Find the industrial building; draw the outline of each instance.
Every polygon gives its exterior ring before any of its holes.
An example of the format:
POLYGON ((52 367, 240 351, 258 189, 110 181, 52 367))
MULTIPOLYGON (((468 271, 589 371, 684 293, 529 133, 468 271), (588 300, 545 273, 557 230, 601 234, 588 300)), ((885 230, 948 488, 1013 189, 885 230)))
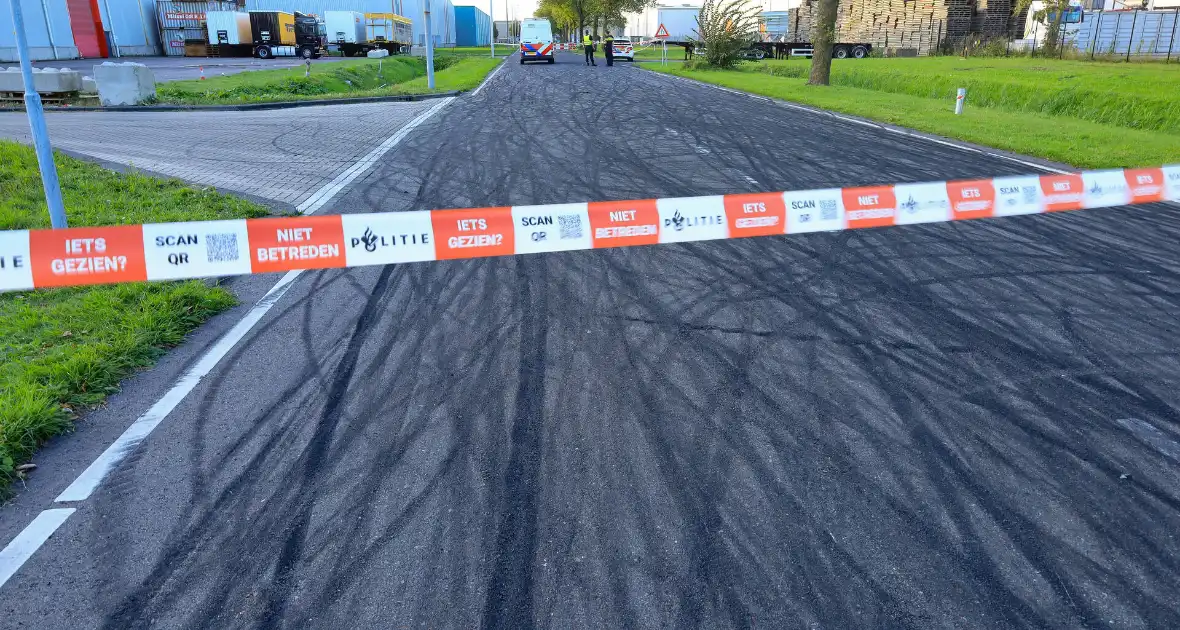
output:
MULTIPOLYGON (((327 10, 342 10, 366 13, 395 13, 412 20, 414 45, 425 45, 425 7, 429 1, 434 45, 440 46, 454 45, 457 40, 455 7, 452 0, 279 0, 211 1, 199 2, 158 0, 15 0, 21 2, 31 57, 35 60, 91 58, 95 59, 164 54, 184 55, 186 41, 208 39, 204 24, 207 11, 238 10, 271 10, 322 15, 327 10)), ((12 62, 18 59, 10 11, 6 5, 0 12, 0 62, 12 62)))
POLYGON ((430 6, 434 46, 454 45, 456 41, 455 20, 455 7, 452 0, 246 0, 246 10, 267 10, 308 13, 322 16, 326 10, 354 11, 364 13, 394 13, 410 19, 413 24, 413 44, 424 46, 426 41, 425 28, 425 10, 428 1, 430 6))
POLYGON ((489 16, 478 8, 473 6, 459 6, 455 8, 456 20, 456 45, 461 46, 490 46, 491 32, 491 21, 489 16))
MULTIPOLYGON (((15 0, 21 2, 26 34, 33 59, 42 60, 115 57, 161 53, 155 0, 15 0)), ((9 7, 5 6, 0 12, 0 62, 9 62, 18 60, 15 44, 15 36, 9 7)))

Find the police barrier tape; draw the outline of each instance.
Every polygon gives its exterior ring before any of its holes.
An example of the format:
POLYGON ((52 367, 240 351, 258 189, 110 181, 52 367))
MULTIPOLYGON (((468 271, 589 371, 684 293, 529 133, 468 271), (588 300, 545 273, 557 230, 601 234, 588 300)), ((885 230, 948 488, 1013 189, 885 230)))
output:
POLYGON ((990 179, 718 196, 327 216, 307 216, 67 229, 0 232, 0 291, 93 284, 198 278, 307 269, 335 268, 802 233, 1065 211, 1164 201, 1180 201, 1180 165, 1157 168, 1099 171, 1063 175, 1017 176, 990 179))

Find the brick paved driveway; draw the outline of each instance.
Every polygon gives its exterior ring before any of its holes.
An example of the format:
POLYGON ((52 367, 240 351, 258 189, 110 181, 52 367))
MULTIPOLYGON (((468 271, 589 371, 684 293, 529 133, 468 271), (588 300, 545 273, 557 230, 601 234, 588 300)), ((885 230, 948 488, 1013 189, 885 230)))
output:
MULTIPOLYGON (((103 160, 222 189, 296 206, 437 101, 427 101, 314 106, 279 110, 232 112, 94 112, 46 113, 53 147, 103 160)), ((0 137, 32 142, 25 113, 0 113, 0 137)))

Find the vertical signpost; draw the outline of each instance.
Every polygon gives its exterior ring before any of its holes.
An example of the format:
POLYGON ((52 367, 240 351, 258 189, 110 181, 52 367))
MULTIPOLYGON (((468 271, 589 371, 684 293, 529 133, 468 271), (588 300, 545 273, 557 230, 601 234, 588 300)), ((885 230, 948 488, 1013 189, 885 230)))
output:
POLYGON ((495 39, 494 0, 489 0, 489 18, 490 40, 491 57, 495 59, 495 39))
POLYGON ((668 60, 667 57, 667 52, 666 41, 670 36, 668 31, 665 26, 661 23, 658 28, 654 36, 656 38, 660 39, 662 47, 661 54, 661 64, 666 65, 668 60))
POLYGON ((52 227, 56 229, 68 227, 58 179, 40 97, 35 88, 30 56, 24 27, 22 10, 20 0, 10 0, 11 11, 23 81, 25 104, 40 170, 46 201, 50 214, 52 227))

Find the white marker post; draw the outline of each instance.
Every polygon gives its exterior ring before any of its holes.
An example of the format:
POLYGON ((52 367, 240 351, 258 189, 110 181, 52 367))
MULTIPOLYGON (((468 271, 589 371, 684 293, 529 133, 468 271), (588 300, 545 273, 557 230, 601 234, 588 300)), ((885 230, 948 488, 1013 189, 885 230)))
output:
POLYGON ((955 105, 955 115, 962 115, 966 96, 967 92, 965 88, 958 88, 957 93, 955 105))

